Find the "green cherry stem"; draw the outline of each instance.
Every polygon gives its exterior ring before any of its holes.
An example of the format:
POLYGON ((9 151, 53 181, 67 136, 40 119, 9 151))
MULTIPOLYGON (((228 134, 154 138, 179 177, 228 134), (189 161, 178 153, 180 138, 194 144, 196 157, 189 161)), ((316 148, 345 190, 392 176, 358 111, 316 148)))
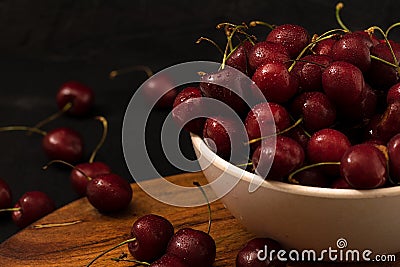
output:
POLYGON ((277 26, 272 24, 271 24, 261 21, 252 21, 248 24, 252 27, 256 27, 254 26, 261 25, 267 27, 272 30, 273 29, 277 26))
POLYGON ((199 182, 195 181, 194 180, 193 185, 197 186, 202 193, 207 202, 208 211, 209 215, 208 226, 207 232, 209 235, 211 228, 212 220, 212 216, 210 203, 206 193, 202 187, 199 182))
POLYGON ((8 208, 0 209, 0 214, 1 212, 14 211, 20 211, 21 210, 20 206, 19 208, 8 208))
POLYGON ((206 41, 210 43, 216 47, 220 53, 222 56, 224 52, 223 51, 221 48, 216 42, 209 38, 205 37, 201 37, 194 43, 198 44, 203 41, 206 41))
POLYGON ((92 178, 90 177, 81 170, 75 166, 65 161, 61 160, 52 160, 42 167, 42 170, 47 170, 49 166, 55 163, 58 163, 63 164, 67 166, 71 167, 71 168, 76 170, 86 177, 88 180, 92 180, 92 178))
POLYGON ((393 24, 387 28, 386 32, 385 33, 386 36, 388 36, 390 31, 394 28, 400 26, 400 22, 396 22, 398 23, 393 24))
POLYGON ((112 79, 120 75, 130 73, 136 71, 144 71, 148 77, 151 77, 153 75, 153 71, 147 66, 143 65, 138 65, 130 67, 129 67, 111 71, 109 75, 109 78, 112 79))
POLYGON ((136 259, 132 259, 116 258, 112 258, 110 259, 116 262, 128 262, 135 263, 140 265, 149 266, 150 264, 151 263, 135 260, 136 259))
POLYGON ((108 132, 108 123, 105 117, 101 116, 96 116, 95 119, 101 122, 103 127, 103 132, 101 138, 99 142, 96 146, 91 155, 88 162, 92 164, 98 151, 103 145, 106 139, 108 132))
POLYGON ((38 128, 33 127, 21 126, 8 126, 4 127, 0 127, 0 132, 11 131, 25 131, 37 133, 42 135, 43 136, 47 135, 47 132, 42 130, 38 128))
POLYGON ((329 165, 340 165, 340 162, 322 162, 313 164, 305 166, 304 166, 296 170, 290 174, 289 173, 288 180, 289 182, 295 184, 299 184, 299 182, 297 180, 292 177, 296 175, 296 174, 308 169, 320 166, 329 165))
POLYGON ((394 61, 394 63, 398 69, 399 67, 399 63, 394 52, 392 47, 388 39, 386 34, 385 33, 380 27, 376 26, 373 26, 368 29, 369 32, 373 32, 374 30, 378 30, 383 36, 385 41, 388 46, 394 61))
MULTIPOLYGON (((73 105, 72 102, 68 102, 62 109, 48 117, 39 122, 32 127, 35 128, 40 128, 46 124, 60 117, 64 114, 69 110, 71 109, 73 105)), ((29 135, 31 133, 30 131, 29 135)))
POLYGON ((335 16, 338 23, 344 30, 349 31, 350 31, 348 27, 346 27, 342 20, 340 16, 340 12, 341 10, 344 6, 345 5, 341 2, 340 2, 336 5, 335 10, 335 16))
POLYGON ((137 239, 135 238, 130 239, 126 240, 111 248, 103 252, 91 260, 86 266, 87 267, 91 266, 95 261, 104 255, 111 251, 128 243, 133 242, 137 239))

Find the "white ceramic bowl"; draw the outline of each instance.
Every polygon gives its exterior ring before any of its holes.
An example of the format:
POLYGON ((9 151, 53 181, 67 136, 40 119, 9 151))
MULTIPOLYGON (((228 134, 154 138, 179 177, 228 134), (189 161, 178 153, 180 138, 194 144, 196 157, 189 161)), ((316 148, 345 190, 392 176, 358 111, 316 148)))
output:
MULTIPOLYGON (((234 188, 221 199, 224 204, 237 219, 251 232, 261 237, 270 237, 280 242, 285 248, 298 250, 307 249, 313 249, 319 251, 330 248, 338 249, 336 241, 343 237, 347 242, 347 249, 370 250, 374 253, 393 253, 400 252, 400 187, 385 188, 370 190, 337 189, 319 188, 295 185, 274 181, 263 181, 261 186, 253 193, 249 193, 249 184, 254 174, 246 172, 234 188)), ((211 183, 222 174, 226 178, 236 179, 243 174, 243 170, 218 157, 208 148, 199 136, 191 135, 192 143, 200 165, 207 180, 211 183)))

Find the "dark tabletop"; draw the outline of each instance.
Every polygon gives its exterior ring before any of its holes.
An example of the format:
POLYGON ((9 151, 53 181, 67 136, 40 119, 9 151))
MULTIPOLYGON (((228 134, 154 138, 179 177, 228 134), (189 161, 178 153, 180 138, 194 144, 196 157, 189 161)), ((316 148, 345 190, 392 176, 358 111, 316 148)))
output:
MULTIPOLYGON (((305 27, 312 33, 319 33, 338 27, 333 13, 336 1, 314 0, 291 1, 287 0, 273 1, 267 0, 173 1, 130 1, 126 0, 110 1, 101 0, 85 1, 64 0, 56 1, 2 0, 0 6, 0 125, 32 125, 57 110, 55 102, 55 92, 62 83, 72 79, 81 81, 89 85, 95 90, 96 98, 94 109, 84 119, 65 116, 45 126, 46 130, 61 126, 68 126, 77 130, 84 136, 87 158, 101 136, 101 125, 92 118, 96 115, 103 115, 109 120, 109 134, 96 159, 108 163, 116 173, 133 182, 124 160, 121 143, 121 132, 124 113, 131 97, 147 77, 144 73, 136 72, 110 80, 107 75, 113 69, 135 65, 146 65, 156 71, 175 64, 193 60, 220 60, 218 51, 207 43, 195 44, 196 39, 201 36, 207 36, 224 45, 224 34, 214 28, 218 22, 248 22, 254 19, 263 20, 274 24, 297 23, 305 27)), ((41 168, 47 161, 41 147, 41 136, 16 132, 0 133, 0 175, 12 188, 14 203, 25 191, 40 190, 49 194, 60 207, 78 198, 71 188, 68 179, 69 169, 57 167, 42 172, 41 168)), ((358 30, 374 25, 386 27, 400 20, 400 2, 396 0, 368 1, 353 0, 347 3, 342 13, 344 22, 352 29, 358 30)), ((146 134, 150 139, 148 150, 159 173, 164 176, 182 172, 168 163, 161 152, 158 131, 168 111, 155 111, 150 121, 146 134)), ((19 229, 8 219, 0 218, 0 243, 19 229)), ((189 137, 185 134, 181 142, 188 156, 193 157, 189 137)), ((266 34, 266 29, 262 28, 254 32, 262 39, 266 34)), ((393 38, 399 35, 400 30, 394 30, 393 38)))

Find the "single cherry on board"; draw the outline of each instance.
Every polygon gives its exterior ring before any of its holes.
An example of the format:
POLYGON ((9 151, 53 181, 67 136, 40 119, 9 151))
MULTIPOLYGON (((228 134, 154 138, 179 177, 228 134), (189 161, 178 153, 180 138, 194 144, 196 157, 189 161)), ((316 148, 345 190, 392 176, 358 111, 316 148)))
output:
POLYGON ((186 264, 182 259, 172 254, 164 254, 163 256, 149 265, 149 267, 190 267, 190 265, 186 264))
POLYGON ((55 204, 53 200, 46 194, 40 191, 29 191, 19 198, 19 199, 13 208, 9 208, 1 209, 0 212, 11 211, 12 213, 12 220, 18 227, 23 228, 29 225, 35 221, 43 217, 51 212, 55 210, 55 204))
POLYGON ((80 82, 76 81, 68 81, 60 86, 59 90, 57 92, 56 97, 56 101, 58 106, 61 111, 67 104, 71 103, 70 108, 65 113, 77 116, 85 115, 89 111, 93 105, 95 96, 94 91, 88 86, 80 82))
POLYGON ((174 233, 174 229, 171 223, 165 218, 161 216, 153 214, 147 214, 137 219, 133 224, 131 230, 131 238, 122 242, 115 246, 103 252, 91 260, 86 266, 87 267, 91 266, 95 261, 107 253, 128 243, 129 252, 135 257, 135 260, 140 261, 146 265, 151 265, 144 261, 153 261, 161 257, 165 252, 169 241, 174 233))
POLYGON ((268 238, 253 238, 244 245, 238 253, 236 257, 236 267, 266 267, 271 266, 281 267, 286 266, 286 263, 278 261, 276 258, 278 251, 282 250, 281 245, 276 241, 272 239, 268 238), (262 260, 258 258, 260 254, 262 260), (272 255, 271 251, 276 252, 272 255), (264 254, 267 253, 267 255, 264 254))

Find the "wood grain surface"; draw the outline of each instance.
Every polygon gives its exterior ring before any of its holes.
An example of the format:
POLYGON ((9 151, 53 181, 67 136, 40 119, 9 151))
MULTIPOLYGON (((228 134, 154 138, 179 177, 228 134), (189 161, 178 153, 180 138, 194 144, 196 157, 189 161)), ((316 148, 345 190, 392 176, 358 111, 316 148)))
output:
MULTIPOLYGON (((129 238, 130 229, 132 224, 138 217, 150 213, 159 214, 170 220, 177 230, 184 227, 189 227, 206 231, 208 222, 208 211, 205 206, 193 208, 183 208, 173 207, 159 202, 146 194, 136 184, 132 184, 134 195, 133 201, 127 210, 121 213, 110 215, 101 214, 94 209, 84 197, 61 208, 36 222, 0 244, 0 266, 84 266, 98 254, 129 238), (63 226, 49 226, 61 223, 68 223, 63 226)), ((211 234, 216 242, 217 248, 217 257, 214 267, 235 266, 235 258, 242 245, 253 237, 229 212, 219 200, 211 204, 213 222, 212 220, 211 234)), ((91 266, 132 266, 132 263, 124 262, 115 262, 110 259, 118 257, 123 253, 129 253, 126 245, 106 254, 91 266)), ((168 177, 167 179, 180 185, 193 186, 193 181, 198 181, 203 184, 207 183, 201 173, 192 173, 168 177)), ((380 264, 374 263, 362 263, 354 264, 312 263, 288 263, 287 266, 384 266, 389 267, 400 266, 399 262, 380 264)), ((147 181, 147 183, 157 183, 158 179, 147 181)))

